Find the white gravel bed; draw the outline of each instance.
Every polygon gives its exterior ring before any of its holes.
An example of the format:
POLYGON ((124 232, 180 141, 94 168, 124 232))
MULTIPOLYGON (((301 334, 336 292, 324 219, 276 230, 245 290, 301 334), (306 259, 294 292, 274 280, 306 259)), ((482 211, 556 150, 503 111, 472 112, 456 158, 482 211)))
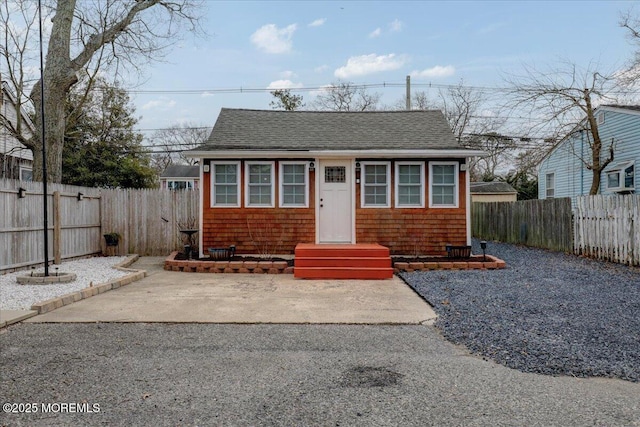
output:
MULTIPOLYGON (((124 261, 126 257, 119 257, 97 257, 66 262, 49 268, 49 273, 54 275, 56 266, 60 273, 74 273, 78 276, 75 281, 67 283, 39 285, 22 285, 17 283, 16 277, 31 274, 31 270, 24 270, 0 276, 0 309, 11 309, 15 310, 28 309, 34 304, 81 290, 90 286, 91 282, 95 285, 129 274, 112 268, 124 261)), ((44 267, 34 270, 34 272, 44 272, 44 267)))

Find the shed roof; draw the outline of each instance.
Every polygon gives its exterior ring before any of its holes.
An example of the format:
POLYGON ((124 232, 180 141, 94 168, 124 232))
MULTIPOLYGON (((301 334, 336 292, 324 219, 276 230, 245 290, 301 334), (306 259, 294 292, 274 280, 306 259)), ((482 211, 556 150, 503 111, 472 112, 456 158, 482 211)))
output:
POLYGON ((168 165, 159 177, 164 178, 199 178, 199 166, 185 165, 168 165))
POLYGON ((455 139, 449 126, 442 112, 438 110, 414 111, 323 112, 317 111, 288 111, 231 109, 223 108, 206 143, 192 151, 256 150, 263 151, 364 150, 459 150, 463 148, 455 139))
POLYGON ((518 192, 509 184, 505 182, 470 182, 470 190, 471 194, 514 194, 518 192))

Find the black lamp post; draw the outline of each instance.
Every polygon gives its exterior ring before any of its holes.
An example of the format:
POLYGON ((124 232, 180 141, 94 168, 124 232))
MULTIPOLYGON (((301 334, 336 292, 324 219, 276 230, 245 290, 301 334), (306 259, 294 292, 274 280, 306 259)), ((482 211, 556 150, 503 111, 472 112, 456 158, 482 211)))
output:
POLYGON ((41 132, 42 148, 42 157, 43 203, 44 252, 44 276, 49 276, 48 236, 48 217, 47 194, 47 167, 46 150, 45 127, 44 89, 44 71, 43 48, 42 23, 41 0, 38 0, 40 55, 40 84, 41 98, 40 103, 42 126, 41 132))
POLYGON ((483 261, 486 261, 486 254, 487 242, 483 240, 483 241, 480 242, 480 245, 483 252, 483 261))

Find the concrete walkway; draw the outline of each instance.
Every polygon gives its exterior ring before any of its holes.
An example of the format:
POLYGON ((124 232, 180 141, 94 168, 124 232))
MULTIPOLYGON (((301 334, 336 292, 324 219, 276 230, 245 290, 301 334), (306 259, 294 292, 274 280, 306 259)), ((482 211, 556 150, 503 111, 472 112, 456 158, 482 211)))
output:
POLYGON ((170 272, 162 270, 162 258, 144 257, 130 267, 149 271, 148 277, 125 287, 95 296, 26 320, 33 323, 60 322, 111 322, 224 323, 355 324, 418 324, 433 321, 436 317, 431 307, 397 277, 389 280, 299 280, 288 274, 277 275, 192 273, 170 272))

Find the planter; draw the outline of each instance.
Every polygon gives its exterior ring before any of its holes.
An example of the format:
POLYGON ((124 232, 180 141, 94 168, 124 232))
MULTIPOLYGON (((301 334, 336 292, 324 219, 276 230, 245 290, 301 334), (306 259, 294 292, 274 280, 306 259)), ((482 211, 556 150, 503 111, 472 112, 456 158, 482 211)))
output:
POLYGON ((119 235, 115 233, 107 233, 109 234, 104 234, 105 241, 107 246, 118 246, 119 242, 119 235))

